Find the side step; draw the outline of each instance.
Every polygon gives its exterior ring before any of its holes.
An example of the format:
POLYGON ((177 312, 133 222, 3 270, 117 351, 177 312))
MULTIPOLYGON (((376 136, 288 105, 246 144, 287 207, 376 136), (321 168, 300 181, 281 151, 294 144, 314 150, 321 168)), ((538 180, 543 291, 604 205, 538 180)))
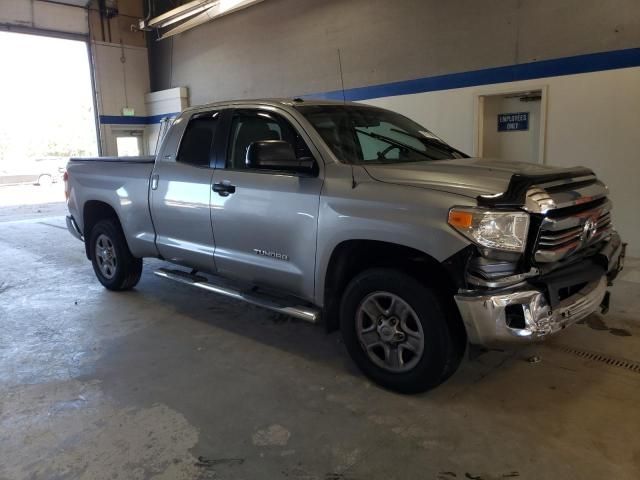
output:
POLYGON ((155 275, 232 298, 239 300, 283 314, 313 323, 318 323, 320 316, 320 310, 311 307, 284 304, 283 300, 274 298, 262 293, 241 291, 229 287, 216 284, 204 277, 193 275, 183 271, 160 268, 154 272, 155 275))

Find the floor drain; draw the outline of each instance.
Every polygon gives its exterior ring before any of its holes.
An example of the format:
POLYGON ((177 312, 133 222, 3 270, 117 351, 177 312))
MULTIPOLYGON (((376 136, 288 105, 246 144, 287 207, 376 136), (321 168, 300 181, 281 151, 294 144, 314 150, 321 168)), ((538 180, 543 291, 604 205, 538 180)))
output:
POLYGON ((625 369, 636 373, 640 373, 640 363, 620 358, 616 358, 605 354, 588 351, 564 346, 556 346, 560 350, 572 354, 584 359, 601 362, 611 366, 625 369))

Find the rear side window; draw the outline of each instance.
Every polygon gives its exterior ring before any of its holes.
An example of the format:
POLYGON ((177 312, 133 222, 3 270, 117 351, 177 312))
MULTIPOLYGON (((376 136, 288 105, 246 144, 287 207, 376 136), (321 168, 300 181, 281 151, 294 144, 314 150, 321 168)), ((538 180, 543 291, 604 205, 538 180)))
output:
POLYGON ((208 112, 194 115, 187 126, 181 142, 177 157, 178 162, 197 166, 210 167, 212 147, 218 122, 219 112, 208 112))

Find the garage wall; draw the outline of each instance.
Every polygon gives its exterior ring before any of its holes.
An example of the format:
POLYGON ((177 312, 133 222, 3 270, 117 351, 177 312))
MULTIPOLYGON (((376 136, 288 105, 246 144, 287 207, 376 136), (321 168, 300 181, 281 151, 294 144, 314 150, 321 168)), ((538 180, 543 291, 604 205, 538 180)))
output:
POLYGON ((88 34, 88 14, 86 9, 73 6, 34 0, 3 0, 0 4, 0 29, 5 30, 21 32, 37 30, 54 34, 62 33, 84 35, 88 34))
POLYGON ((116 155, 116 135, 133 133, 143 136, 143 145, 147 146, 147 138, 149 129, 145 96, 150 90, 149 72, 145 33, 136 29, 138 19, 144 17, 142 0, 119 0, 113 4, 118 14, 108 17, 99 15, 97 0, 93 0, 89 5, 90 44, 94 71, 96 101, 99 114, 98 118, 100 130, 101 154, 109 156, 116 155))
POLYGON ((640 111, 640 4, 637 0, 507 0, 475 1, 406 0, 391 2, 384 0, 269 0, 245 10, 216 20, 168 40, 150 43, 151 90, 187 86, 193 104, 232 98, 299 96, 342 98, 338 49, 340 53, 346 98, 388 107, 413 117, 461 149, 473 153, 476 148, 477 95, 530 89, 547 88, 546 140, 544 146, 544 163, 556 165, 585 165, 595 170, 611 187, 617 226, 630 246, 630 254, 640 257, 640 218, 635 211, 640 203, 640 192, 633 186, 640 173, 636 142, 640 111))
POLYGON ((561 57, 640 46, 640 5, 637 0, 491 0, 487 1, 459 0, 444 2, 440 0, 268 0, 247 9, 208 23, 168 40, 151 43, 152 89, 157 90, 179 86, 189 86, 192 104, 236 97, 289 96, 337 90, 340 86, 337 49, 341 50, 345 87, 349 88, 561 57))
POLYGON ((139 131, 144 137, 147 130, 145 95, 149 92, 149 75, 147 57, 147 48, 141 47, 92 41, 91 48, 94 61, 95 85, 101 135, 101 150, 103 155, 112 156, 117 155, 115 135, 121 132, 139 131), (133 109, 133 116, 128 116, 123 115, 123 108, 133 109))

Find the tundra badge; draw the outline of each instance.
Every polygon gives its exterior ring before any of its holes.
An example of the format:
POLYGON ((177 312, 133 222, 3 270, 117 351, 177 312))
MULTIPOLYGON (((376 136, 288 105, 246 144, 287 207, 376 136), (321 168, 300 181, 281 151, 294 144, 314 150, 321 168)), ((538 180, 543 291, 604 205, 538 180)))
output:
POLYGON ((257 248, 252 250, 258 255, 270 257, 280 260, 286 261, 290 261, 288 255, 272 251, 270 251, 262 249, 257 249, 257 248))

